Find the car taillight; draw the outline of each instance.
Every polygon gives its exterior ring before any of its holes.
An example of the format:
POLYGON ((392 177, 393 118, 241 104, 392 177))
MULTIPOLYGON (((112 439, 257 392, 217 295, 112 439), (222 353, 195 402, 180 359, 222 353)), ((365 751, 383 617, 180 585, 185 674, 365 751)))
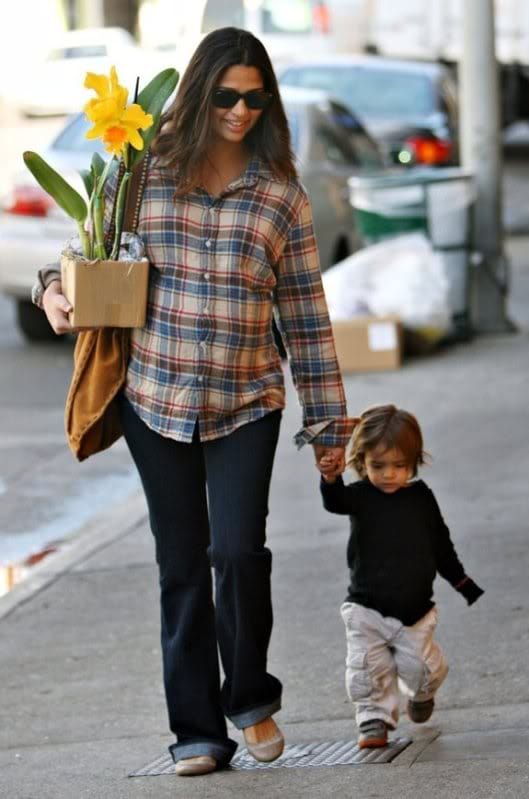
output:
POLYGON ((452 142, 443 140, 417 137, 412 137, 406 141, 405 146, 412 152, 415 163, 427 164, 434 165, 444 163, 450 160, 452 156, 452 142))
POLYGON ((44 190, 37 186, 19 186, 14 188, 4 204, 3 211, 10 214, 27 216, 42 217, 47 216, 50 210, 55 207, 55 203, 49 195, 44 190))

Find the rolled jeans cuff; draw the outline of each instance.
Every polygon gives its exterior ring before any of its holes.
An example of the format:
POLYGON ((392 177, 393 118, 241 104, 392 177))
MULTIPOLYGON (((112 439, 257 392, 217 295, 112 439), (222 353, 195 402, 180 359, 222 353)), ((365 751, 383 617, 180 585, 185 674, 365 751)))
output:
POLYGON ((281 709, 281 697, 278 697, 276 700, 266 705, 261 706, 229 716, 230 720, 237 729, 241 730, 258 723, 268 718, 281 709))
POLYGON ((222 743, 205 739, 188 739, 182 742, 178 742, 169 746, 169 751, 173 760, 175 763, 182 759, 205 755, 213 757, 221 767, 228 764, 232 758, 237 748, 238 744, 234 741, 228 738, 222 743))

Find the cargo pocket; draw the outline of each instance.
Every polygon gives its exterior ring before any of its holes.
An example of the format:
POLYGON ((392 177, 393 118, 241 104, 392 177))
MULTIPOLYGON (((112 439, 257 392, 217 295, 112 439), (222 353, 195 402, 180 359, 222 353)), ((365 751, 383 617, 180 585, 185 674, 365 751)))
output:
POLYGON ((347 693, 351 701, 358 701, 369 697, 371 690, 371 683, 367 669, 367 654, 359 652, 352 652, 347 654, 346 665, 346 687, 347 693))
POLYGON ((372 686, 367 664, 367 639, 365 633, 361 630, 362 608, 355 603, 344 602, 340 610, 346 629, 347 648, 345 681, 347 693, 351 701, 358 701, 370 697, 372 686))

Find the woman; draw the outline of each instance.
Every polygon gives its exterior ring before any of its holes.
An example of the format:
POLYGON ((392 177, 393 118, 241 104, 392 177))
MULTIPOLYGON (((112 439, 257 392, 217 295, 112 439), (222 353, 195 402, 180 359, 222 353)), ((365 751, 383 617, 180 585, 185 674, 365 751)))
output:
MULTIPOLYGON (((291 153, 288 127, 272 66, 263 45, 251 33, 226 27, 206 35, 191 60, 154 143, 138 228, 152 266, 147 326, 132 331, 131 354, 121 406, 123 431, 145 488, 160 574, 162 643, 165 686, 170 725, 178 740, 170 748, 179 775, 205 774, 229 763, 237 744, 228 738, 225 715, 242 731, 250 754, 263 762, 277 758, 283 750, 283 736, 272 717, 281 705, 281 682, 267 671, 267 652, 272 626, 270 587, 271 555, 264 542, 270 479, 285 396, 281 363, 272 330, 273 308, 286 345, 303 412, 303 427, 296 437, 297 446, 312 442, 317 462, 325 453, 340 462, 351 431, 322 287, 309 201, 297 178, 291 153), (217 648, 220 652, 225 678, 221 689, 217 648), (215 574, 215 604, 212 597, 211 565, 215 574)), ((56 279, 44 292, 43 306, 56 333, 68 331, 68 304, 56 279)))

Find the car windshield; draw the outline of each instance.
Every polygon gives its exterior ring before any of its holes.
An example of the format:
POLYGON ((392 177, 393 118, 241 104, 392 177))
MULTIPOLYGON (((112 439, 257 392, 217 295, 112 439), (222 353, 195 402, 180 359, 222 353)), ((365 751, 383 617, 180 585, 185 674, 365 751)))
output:
POLYGON ((384 164, 383 158, 376 144, 369 136, 365 129, 357 118, 345 107, 333 102, 331 106, 332 117, 336 126, 348 140, 352 148, 354 164, 364 167, 382 167, 384 164))
POLYGON ((285 102, 284 105, 290 129, 292 149, 299 159, 302 154, 302 138, 306 141, 311 139, 319 142, 326 160, 349 167, 378 168, 384 166, 383 158, 377 146, 369 136, 360 122, 349 110, 340 104, 331 101, 324 109, 317 106, 306 106, 292 102, 285 102))
POLYGON ((424 75, 380 68, 373 69, 360 66, 343 68, 339 67, 312 66, 301 68, 289 68, 281 79, 281 83, 304 87, 322 89, 343 102, 359 115, 368 117, 407 117, 427 115, 434 111, 434 99, 431 80, 424 75))
POLYGON ((86 134, 90 127, 90 124, 84 114, 79 114, 72 118, 72 119, 58 136, 53 143, 52 148, 65 151, 93 153, 91 152, 103 152, 103 147, 100 139, 87 139, 86 134))

